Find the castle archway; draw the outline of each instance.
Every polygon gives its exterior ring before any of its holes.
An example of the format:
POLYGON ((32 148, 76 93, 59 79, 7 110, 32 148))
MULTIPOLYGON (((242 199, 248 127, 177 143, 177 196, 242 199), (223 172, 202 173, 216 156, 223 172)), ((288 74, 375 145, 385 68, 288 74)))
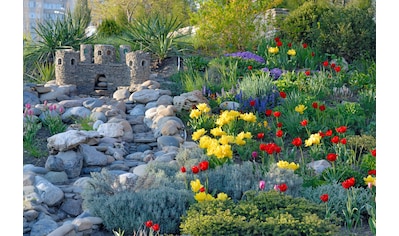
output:
POLYGON ((94 87, 97 90, 107 90, 108 88, 108 84, 106 76, 103 74, 97 74, 96 77, 94 87))

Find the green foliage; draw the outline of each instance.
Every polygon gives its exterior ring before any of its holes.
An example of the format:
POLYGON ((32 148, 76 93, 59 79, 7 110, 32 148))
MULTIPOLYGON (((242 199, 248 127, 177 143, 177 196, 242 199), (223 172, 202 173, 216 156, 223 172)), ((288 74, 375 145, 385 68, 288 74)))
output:
POLYGON ((376 65, 375 61, 368 62, 359 60, 354 63, 353 64, 354 70, 348 72, 349 78, 348 83, 352 90, 355 92, 359 91, 375 89, 376 83, 376 65))
POLYGON ((258 164, 253 163, 246 161, 241 164, 227 164, 217 167, 206 172, 198 176, 204 179, 205 175, 208 175, 208 180, 209 192, 213 192, 217 193, 222 192, 226 193, 229 197, 235 201, 240 200, 246 191, 251 190, 256 190, 258 187, 259 179, 261 175, 261 171, 258 164))
POLYGON ((325 53, 334 54, 338 56, 343 57, 349 62, 365 56, 375 59, 376 55, 376 24, 371 13, 366 10, 353 7, 347 7, 345 8, 337 7, 329 11, 323 13, 319 20, 317 28, 314 28, 313 40, 314 46, 325 53))
POLYGON ((45 155, 46 153, 41 151, 38 147, 39 145, 38 141, 39 142, 36 138, 36 136, 39 131, 42 127, 42 123, 40 121, 38 117, 25 113, 24 115, 23 128, 23 148, 31 155, 35 157, 41 157, 45 155))
MULTIPOLYGON (((118 176, 104 170, 100 173, 92 173, 92 177, 89 181, 89 183, 82 193, 84 197, 83 207, 90 210, 92 214, 102 218, 104 226, 109 230, 122 229, 126 233, 131 233, 140 228, 144 222, 150 219, 161 224, 160 233, 167 233, 176 234, 179 232, 180 216, 184 215, 190 204, 194 201, 191 191, 182 188, 178 189, 167 186, 157 185, 159 182, 154 185, 158 187, 143 188, 133 191, 134 186, 122 184, 118 181, 118 176)), ((154 178, 160 180, 160 176, 154 178)))
POLYGON ((264 179, 263 179, 266 183, 265 191, 273 189, 275 185, 279 185, 284 183, 287 185, 288 189, 283 193, 290 195, 294 197, 296 197, 300 196, 301 189, 302 187, 303 181, 302 177, 295 173, 293 170, 280 168, 275 164, 271 164, 268 171, 264 175, 264 179))
POLYGON ((34 67, 32 73, 33 74, 27 74, 28 77, 34 82, 39 84, 43 84, 47 83, 47 82, 55 79, 55 65, 51 63, 52 64, 46 63, 40 63, 36 62, 34 63, 34 67))
POLYGON ((100 37, 121 36, 119 35, 121 35, 123 31, 123 27, 117 23, 117 21, 113 19, 104 19, 98 27, 97 30, 97 36, 100 37))
POLYGON ((67 128, 67 126, 62 120, 61 116, 56 112, 49 112, 43 115, 45 116, 42 119, 44 126, 48 128, 51 135, 53 135, 59 133, 65 132, 67 128))
POLYGON ((89 116, 83 116, 85 117, 81 117, 73 118, 75 124, 77 124, 80 129, 88 131, 93 130, 93 128, 94 120, 89 116))
POLYGON ((87 27, 90 25, 91 21, 91 10, 88 5, 88 0, 77 0, 75 4, 75 6, 73 10, 73 18, 76 22, 81 21, 82 27, 86 28, 87 27))
POLYGON ((274 80, 270 75, 270 73, 262 73, 258 74, 252 73, 244 76, 238 83, 238 87, 241 92, 242 90, 243 98, 243 99, 256 98, 260 98, 266 95, 274 93, 277 90, 273 82, 274 80))
POLYGON ((320 63, 321 61, 325 60, 325 55, 309 45, 307 41, 302 43, 283 38, 277 37, 273 39, 264 38, 258 45, 257 50, 259 54, 266 60, 266 67, 270 69, 279 68, 287 71, 291 71, 300 69, 305 70, 315 70, 319 69, 320 63), (283 45, 277 47, 277 38, 278 40, 283 45), (273 51, 276 47, 278 48, 278 52, 273 51), (288 55, 288 52, 293 53, 296 55, 288 55))
POLYGON ((372 170, 376 170, 376 158, 370 154, 365 154, 364 156, 363 154, 361 161, 360 168, 363 172, 364 173, 368 173, 368 171, 372 170))
POLYGON ((23 50, 24 70, 25 74, 34 76, 41 73, 37 69, 43 68, 35 66, 35 63, 44 64, 52 64, 54 61, 55 51, 59 49, 72 48, 79 51, 80 44, 88 43, 94 37, 87 37, 85 33, 85 23, 83 18, 73 18, 70 12, 68 12, 63 19, 58 18, 54 20, 50 20, 38 23, 36 28, 34 28, 35 33, 37 34, 39 38, 37 42, 30 41, 25 43, 23 50))
POLYGON ((365 90, 361 90, 358 95, 359 97, 359 103, 362 108, 363 108, 365 113, 368 114, 376 114, 376 93, 375 89, 363 89, 365 90))
POLYGON ((208 66, 210 59, 206 58, 202 56, 196 55, 191 55, 193 56, 188 56, 184 58, 183 57, 184 68, 185 70, 192 71, 199 71, 204 72, 208 66))
POLYGON ((220 92, 222 89, 228 91, 235 88, 238 82, 239 74, 239 68, 238 64, 240 59, 235 58, 231 57, 226 57, 223 56, 212 59, 207 66, 209 67, 207 71, 208 73, 209 80, 207 84, 204 85, 208 88, 213 92, 220 92))
POLYGON ((202 2, 199 10, 191 15, 191 21, 192 25, 196 25, 198 28, 194 37, 197 44, 196 47, 203 48, 207 51, 224 52, 245 51, 250 44, 251 46, 258 36, 257 27, 260 22, 255 21, 256 17, 272 7, 281 3, 281 0, 264 0, 253 2, 252 0, 228 1, 211 0, 202 2))
POLYGON ((172 55, 176 55, 182 53, 182 50, 190 47, 184 42, 179 40, 187 35, 172 33, 181 28, 182 24, 176 17, 167 17, 160 15, 153 15, 155 14, 138 19, 127 25, 124 37, 127 42, 137 45, 140 45, 140 49, 146 51, 153 53, 156 57, 159 66, 162 63, 164 59, 172 55))
MULTIPOLYGON (((320 196, 324 194, 329 194, 328 206, 331 208, 331 212, 334 212, 339 218, 344 219, 343 211, 345 211, 347 207, 348 196, 347 192, 348 190, 342 187, 341 183, 330 183, 315 187, 303 188, 302 193, 303 198, 315 203, 321 203, 320 196)), ((363 187, 352 187, 354 193, 356 197, 352 199, 352 207, 358 208, 359 212, 363 219, 366 219, 368 214, 367 210, 364 206, 370 203, 370 199, 372 199, 372 193, 370 190, 363 187)))
POLYGON ((73 18, 70 12, 67 12, 64 19, 57 18, 55 21, 48 20, 38 24, 34 30, 40 38, 37 42, 29 43, 24 49, 24 60, 32 61, 36 61, 40 63, 52 63, 57 49, 72 48, 78 50, 81 44, 87 43, 93 37, 87 37, 85 33, 85 23, 83 19, 77 19, 73 18))
POLYGON ((331 10, 327 4, 319 3, 312 1, 306 1, 305 3, 291 12, 289 14, 285 19, 278 24, 282 37, 295 42, 302 42, 310 44, 308 45, 313 45, 314 38, 312 36, 314 29, 317 28, 317 22, 319 22, 322 14, 331 10))
POLYGON ((376 147, 376 138, 373 136, 364 134, 362 135, 348 135, 347 138, 347 146, 351 149, 355 151, 357 155, 367 154, 371 153, 369 152, 376 147))
POLYGON ((322 172, 321 179, 326 181, 325 182, 325 183, 329 183, 342 182, 347 179, 353 177, 355 178, 355 187, 364 187, 365 185, 363 179, 364 175, 358 170, 351 166, 347 165, 337 165, 335 168, 334 175, 332 175, 331 170, 333 169, 329 168, 326 169, 322 172))
POLYGON ((182 233, 192 235, 334 235, 337 231, 337 227, 327 221, 322 219, 322 207, 300 198, 294 198, 288 195, 283 194, 273 191, 263 192, 249 191, 246 196, 246 200, 235 203, 231 200, 221 201, 209 201, 198 203, 191 205, 186 215, 182 217, 181 229, 182 233))

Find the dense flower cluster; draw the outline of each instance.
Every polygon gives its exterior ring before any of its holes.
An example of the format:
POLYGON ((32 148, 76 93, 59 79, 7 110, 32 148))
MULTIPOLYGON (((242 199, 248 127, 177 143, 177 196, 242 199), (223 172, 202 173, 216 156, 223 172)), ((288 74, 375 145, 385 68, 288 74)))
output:
POLYGON ((199 179, 195 179, 190 182, 190 185, 192 190, 195 194, 194 198, 199 202, 206 201, 219 200, 224 201, 228 199, 229 199, 228 195, 222 192, 217 194, 216 198, 215 198, 210 194, 208 193, 206 188, 201 183, 199 179))
POLYGON ((224 56, 239 57, 246 60, 254 60, 260 63, 265 63, 265 59, 260 56, 248 51, 244 51, 246 52, 238 52, 227 54, 224 55, 224 56))
POLYGON ((279 68, 274 68, 270 70, 268 69, 270 68, 265 67, 260 70, 267 73, 270 73, 270 76, 275 80, 279 79, 280 77, 283 73, 283 71, 279 68))
POLYGON ((282 169, 290 169, 294 171, 299 168, 299 164, 297 164, 293 162, 290 163, 286 161, 281 160, 277 163, 277 167, 281 168, 282 169))

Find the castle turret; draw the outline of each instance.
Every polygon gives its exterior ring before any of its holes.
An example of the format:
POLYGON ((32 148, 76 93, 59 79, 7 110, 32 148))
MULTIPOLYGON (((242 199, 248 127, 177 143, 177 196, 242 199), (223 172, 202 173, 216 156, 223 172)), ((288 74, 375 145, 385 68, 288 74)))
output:
POLYGON ((75 52, 74 50, 70 49, 65 49, 61 50, 57 50, 55 54, 55 67, 56 83, 57 85, 72 84, 76 84, 76 75, 78 62, 80 61, 79 54, 79 52, 75 52))
POLYGON ((130 73, 131 77, 131 81, 130 84, 132 85, 136 84, 140 84, 149 79, 150 73, 150 65, 151 57, 149 53, 141 51, 136 51, 134 52, 130 52, 126 54, 126 64, 130 67, 131 71, 130 73))
POLYGON ((126 54, 130 52, 131 52, 131 50, 130 46, 126 45, 120 45, 119 50, 120 59, 120 63, 125 63, 126 61, 126 54))
POLYGON ((115 62, 115 50, 114 46, 110 45, 95 45, 94 48, 94 63, 97 64, 110 64, 115 62))
POLYGON ((81 62, 86 63, 93 63, 93 45, 89 44, 81 44, 80 47, 80 56, 81 62))

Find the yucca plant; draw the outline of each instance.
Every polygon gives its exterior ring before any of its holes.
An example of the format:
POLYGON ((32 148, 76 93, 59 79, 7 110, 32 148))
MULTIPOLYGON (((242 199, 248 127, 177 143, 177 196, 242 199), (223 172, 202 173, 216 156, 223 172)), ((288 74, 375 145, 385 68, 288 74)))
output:
POLYGON ((28 77, 33 81, 37 83, 45 83, 51 80, 54 80, 55 78, 55 65, 52 63, 43 63, 35 62, 34 65, 34 72, 33 70, 32 74, 27 74, 28 77))
POLYGON ((157 65, 162 64, 163 60, 172 55, 177 55, 182 52, 183 48, 187 48, 188 44, 184 42, 177 40, 186 36, 186 35, 176 33, 177 30, 181 28, 182 24, 176 17, 166 17, 159 15, 154 15, 144 18, 140 18, 126 26, 126 32, 124 37, 126 41, 135 45, 140 45, 140 49, 144 51, 148 51, 154 54, 157 60, 157 65))
POLYGON ((67 12, 64 18, 58 18, 54 20, 48 20, 38 23, 36 28, 34 30, 38 36, 38 41, 27 42, 24 47, 24 60, 25 72, 28 74, 33 75, 38 72, 35 63, 52 64, 55 56, 55 51, 59 49, 72 48, 78 50, 81 44, 88 43, 95 36, 87 36, 85 33, 86 22, 80 18, 73 18, 70 12, 67 12))

